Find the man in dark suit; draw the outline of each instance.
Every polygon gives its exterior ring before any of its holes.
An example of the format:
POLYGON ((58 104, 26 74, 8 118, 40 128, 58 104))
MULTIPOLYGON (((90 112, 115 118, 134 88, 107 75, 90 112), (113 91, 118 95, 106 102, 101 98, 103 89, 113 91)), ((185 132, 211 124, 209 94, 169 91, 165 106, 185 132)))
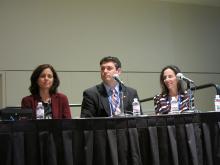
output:
MULTIPOLYGON (((125 86, 122 84, 116 81, 113 77, 113 75, 120 75, 122 71, 121 68, 121 64, 120 60, 116 57, 107 56, 100 60, 100 68, 101 78, 103 82, 102 83, 90 88, 85 90, 83 93, 83 99, 81 109, 81 117, 100 117, 119 116, 124 114, 124 112, 127 114, 132 114, 133 109, 132 108, 132 103, 134 98, 138 99, 138 95, 136 90, 132 88, 125 86)), ((141 113, 142 115, 142 111, 141 109, 141 113)))

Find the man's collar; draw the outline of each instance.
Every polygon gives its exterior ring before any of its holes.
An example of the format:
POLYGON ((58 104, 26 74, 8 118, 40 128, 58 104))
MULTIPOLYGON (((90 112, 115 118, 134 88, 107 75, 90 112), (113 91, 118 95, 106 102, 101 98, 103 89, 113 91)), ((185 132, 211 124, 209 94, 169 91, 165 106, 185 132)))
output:
MULTIPOLYGON (((106 89, 107 93, 109 93, 110 89, 111 89, 113 88, 108 85, 104 83, 103 83, 106 89)), ((114 88, 119 94, 119 85, 118 82, 114 88)))

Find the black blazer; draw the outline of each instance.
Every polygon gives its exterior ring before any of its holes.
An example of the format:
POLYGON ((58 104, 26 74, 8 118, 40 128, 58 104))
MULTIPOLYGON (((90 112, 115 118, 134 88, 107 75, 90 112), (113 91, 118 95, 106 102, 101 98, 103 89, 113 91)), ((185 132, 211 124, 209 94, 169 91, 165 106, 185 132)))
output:
MULTIPOLYGON (((81 117, 107 117, 111 115, 109 103, 108 96, 106 89, 103 83, 100 84, 85 90, 83 93, 83 99, 81 109, 81 117)), ((132 112, 132 103, 134 98, 138 98, 138 95, 136 90, 132 88, 123 86, 120 86, 120 90, 123 91, 124 97, 123 101, 125 110, 128 111, 132 112)), ((142 113, 142 108, 141 110, 141 115, 142 113)))

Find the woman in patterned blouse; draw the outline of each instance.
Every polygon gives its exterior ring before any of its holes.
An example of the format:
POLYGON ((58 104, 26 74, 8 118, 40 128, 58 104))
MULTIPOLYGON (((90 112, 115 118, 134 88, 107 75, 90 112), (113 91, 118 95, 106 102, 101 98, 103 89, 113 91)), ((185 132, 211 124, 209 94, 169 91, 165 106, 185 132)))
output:
POLYGON ((160 76, 161 93, 157 95, 154 97, 154 101, 155 113, 158 114, 178 113, 189 110, 190 108, 194 109, 194 99, 193 95, 190 96, 187 92, 185 86, 182 81, 177 79, 176 74, 181 72, 179 68, 176 66, 172 65, 168 65, 162 69, 160 76))

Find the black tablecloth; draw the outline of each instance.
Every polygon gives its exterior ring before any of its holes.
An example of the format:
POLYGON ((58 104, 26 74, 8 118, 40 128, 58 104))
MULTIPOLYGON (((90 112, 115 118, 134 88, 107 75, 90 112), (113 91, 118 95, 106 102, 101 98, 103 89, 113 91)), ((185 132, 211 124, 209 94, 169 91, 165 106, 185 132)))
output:
POLYGON ((186 114, 176 115, 150 116, 118 118, 104 118, 53 120, 5 121, 0 121, 0 165, 92 165, 215 165, 220 164, 220 113, 213 112, 209 113, 186 114))

